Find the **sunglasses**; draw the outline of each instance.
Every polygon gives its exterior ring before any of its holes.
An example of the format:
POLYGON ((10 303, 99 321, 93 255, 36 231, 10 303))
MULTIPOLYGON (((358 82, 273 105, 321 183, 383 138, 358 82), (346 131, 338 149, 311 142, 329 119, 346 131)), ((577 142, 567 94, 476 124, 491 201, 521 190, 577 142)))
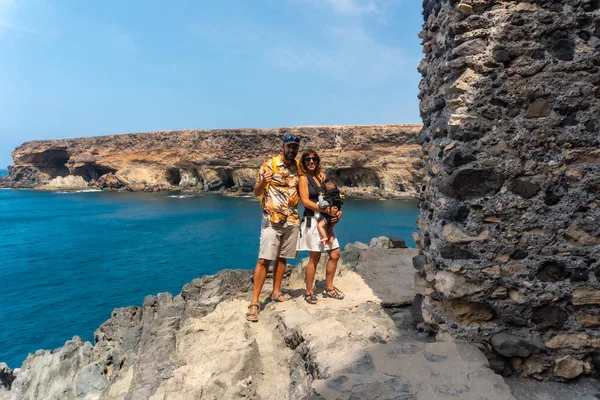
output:
POLYGON ((317 157, 307 157, 303 160, 306 162, 311 162, 311 161, 315 162, 315 163, 319 161, 319 158, 317 157))
POLYGON ((291 135, 289 135, 285 136, 283 142, 286 143, 290 143, 299 144, 301 140, 298 136, 289 134, 291 135))

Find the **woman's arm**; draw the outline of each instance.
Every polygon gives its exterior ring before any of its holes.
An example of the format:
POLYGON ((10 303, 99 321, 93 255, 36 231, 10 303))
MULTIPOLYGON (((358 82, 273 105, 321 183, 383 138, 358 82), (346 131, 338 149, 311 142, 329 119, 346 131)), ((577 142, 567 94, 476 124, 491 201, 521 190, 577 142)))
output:
POLYGON ((309 199, 308 179, 304 176, 299 176, 299 193, 301 201, 305 208, 322 213, 325 213, 329 210, 325 208, 321 208, 315 203, 309 199))

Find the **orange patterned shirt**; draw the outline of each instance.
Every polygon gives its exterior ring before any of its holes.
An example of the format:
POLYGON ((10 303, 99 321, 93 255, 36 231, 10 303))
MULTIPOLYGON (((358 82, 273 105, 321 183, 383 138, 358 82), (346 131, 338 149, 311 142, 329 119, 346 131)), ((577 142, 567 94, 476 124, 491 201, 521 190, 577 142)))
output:
MULTIPOLYGON (((298 188, 298 179, 299 173, 296 161, 288 168, 283 162, 281 154, 275 157, 277 167, 272 179, 268 186, 268 190, 264 193, 264 203, 263 212, 268 215, 270 222, 275 224, 296 225, 300 222, 297 208, 299 199, 298 188)), ((273 171, 272 162, 273 158, 269 158, 264 162, 259 171, 256 183, 260 182, 262 178, 262 174, 267 170, 273 171)))

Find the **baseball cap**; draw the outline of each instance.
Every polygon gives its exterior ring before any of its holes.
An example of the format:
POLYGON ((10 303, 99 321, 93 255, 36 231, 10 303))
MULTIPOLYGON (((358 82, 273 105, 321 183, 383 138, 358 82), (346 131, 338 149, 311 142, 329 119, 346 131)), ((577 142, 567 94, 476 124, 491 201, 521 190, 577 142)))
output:
POLYGON ((285 136, 283 140, 283 144, 295 144, 299 145, 301 140, 298 136, 291 134, 289 134, 285 136))

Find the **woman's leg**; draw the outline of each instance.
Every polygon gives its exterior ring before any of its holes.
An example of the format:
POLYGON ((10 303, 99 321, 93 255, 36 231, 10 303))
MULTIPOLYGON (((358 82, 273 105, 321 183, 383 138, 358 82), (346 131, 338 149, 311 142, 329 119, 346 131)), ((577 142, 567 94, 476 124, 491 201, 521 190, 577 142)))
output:
POLYGON ((313 294, 313 288, 315 275, 317 266, 321 256, 321 252, 309 252, 309 260, 306 266, 305 272, 306 294, 313 294))
POLYGON ((329 255, 329 259, 326 266, 326 283, 325 290, 329 291, 333 290, 333 281, 337 268, 338 261, 340 257, 341 253, 339 248, 328 251, 329 255))

